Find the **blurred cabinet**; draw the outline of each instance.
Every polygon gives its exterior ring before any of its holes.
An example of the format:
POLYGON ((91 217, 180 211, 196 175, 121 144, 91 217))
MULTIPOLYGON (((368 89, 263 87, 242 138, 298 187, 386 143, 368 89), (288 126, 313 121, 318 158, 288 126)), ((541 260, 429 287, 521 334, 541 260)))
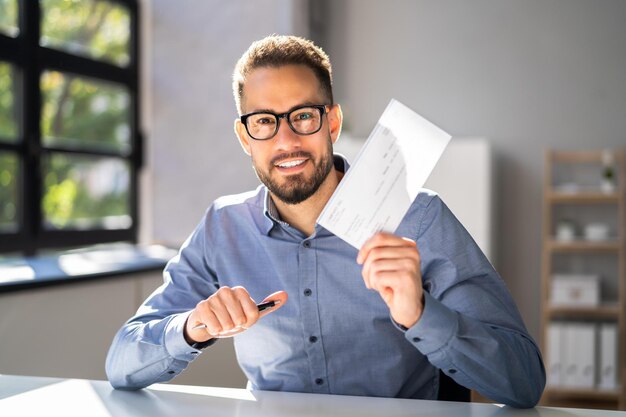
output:
POLYGON ((545 156, 545 176, 543 200, 542 305, 542 345, 548 380, 542 401, 545 405, 626 409, 624 360, 625 342, 625 307, 626 299, 625 276, 625 171, 623 150, 562 151, 548 150, 545 156))

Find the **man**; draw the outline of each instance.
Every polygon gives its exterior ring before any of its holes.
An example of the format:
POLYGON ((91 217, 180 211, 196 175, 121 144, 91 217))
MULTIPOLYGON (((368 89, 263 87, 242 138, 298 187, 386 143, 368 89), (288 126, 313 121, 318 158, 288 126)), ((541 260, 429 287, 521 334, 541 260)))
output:
POLYGON ((512 299, 502 281, 467 232, 435 194, 426 190, 419 194, 395 234, 380 233, 372 237, 358 252, 315 222, 349 166, 346 160, 331 152, 343 126, 340 106, 333 103, 330 63, 325 53, 310 42, 296 37, 271 36, 252 44, 235 67, 233 87, 240 118, 235 121, 235 132, 263 185, 251 192, 217 199, 164 272, 164 282, 117 333, 107 359, 107 375, 115 388, 135 389, 174 378, 205 348, 220 338, 234 336, 238 359, 253 389, 322 393, 436 399, 440 384, 440 370, 458 383, 499 402, 519 407, 533 407, 540 397, 546 378, 539 350, 527 332, 512 299), (258 312, 257 301, 276 301, 275 307, 258 312))

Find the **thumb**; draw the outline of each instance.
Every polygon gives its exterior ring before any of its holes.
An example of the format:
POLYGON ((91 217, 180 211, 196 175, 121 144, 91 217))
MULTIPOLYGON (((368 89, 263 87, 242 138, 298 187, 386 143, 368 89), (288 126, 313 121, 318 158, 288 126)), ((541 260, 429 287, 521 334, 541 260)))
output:
POLYGON ((267 309, 260 313, 260 317, 264 317, 264 316, 273 312, 280 308, 287 302, 288 296, 287 292, 283 291, 278 291, 271 294, 264 299, 261 303, 264 303, 274 301, 276 304, 272 307, 267 309))

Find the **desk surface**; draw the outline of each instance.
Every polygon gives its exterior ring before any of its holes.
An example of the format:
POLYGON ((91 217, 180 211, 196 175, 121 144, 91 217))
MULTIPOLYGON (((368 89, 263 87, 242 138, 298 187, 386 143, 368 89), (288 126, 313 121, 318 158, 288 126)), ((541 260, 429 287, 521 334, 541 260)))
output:
POLYGON ((239 389, 156 384, 147 389, 131 392, 115 390, 105 381, 100 381, 0 375, 0 416, 75 416, 106 417, 149 416, 154 417, 175 415, 189 417, 202 416, 235 417, 320 417, 324 416, 367 417, 438 416, 447 417, 461 416, 482 417, 609 417, 626 416, 626 412, 539 407, 526 410, 519 410, 490 404, 466 403, 308 394, 261 391, 250 391, 239 389))

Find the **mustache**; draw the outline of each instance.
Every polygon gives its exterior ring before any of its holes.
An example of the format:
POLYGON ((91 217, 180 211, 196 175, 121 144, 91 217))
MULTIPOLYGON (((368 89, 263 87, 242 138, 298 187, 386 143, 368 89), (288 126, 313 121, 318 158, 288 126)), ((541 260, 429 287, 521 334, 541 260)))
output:
POLYGON ((291 158, 303 158, 312 159, 312 155, 308 152, 302 151, 295 151, 297 152, 286 153, 280 154, 274 157, 269 163, 273 166, 277 164, 280 161, 291 158))

